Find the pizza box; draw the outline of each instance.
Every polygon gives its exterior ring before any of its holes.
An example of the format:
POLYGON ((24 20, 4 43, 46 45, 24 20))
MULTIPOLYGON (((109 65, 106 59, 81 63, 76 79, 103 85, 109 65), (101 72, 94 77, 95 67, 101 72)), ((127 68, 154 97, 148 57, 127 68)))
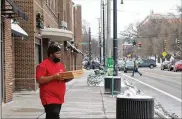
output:
POLYGON ((58 73, 64 78, 62 79, 73 79, 74 77, 73 72, 67 71, 69 72, 62 72, 58 73))

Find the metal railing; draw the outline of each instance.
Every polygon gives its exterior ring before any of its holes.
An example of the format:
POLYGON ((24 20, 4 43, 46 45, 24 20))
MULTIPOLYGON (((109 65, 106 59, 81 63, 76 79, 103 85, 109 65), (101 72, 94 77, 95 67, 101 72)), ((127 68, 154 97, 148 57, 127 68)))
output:
POLYGON ((94 70, 94 74, 89 74, 87 78, 87 82, 88 86, 97 86, 102 82, 103 82, 104 77, 105 77, 107 72, 102 70, 96 69, 98 70, 94 70))

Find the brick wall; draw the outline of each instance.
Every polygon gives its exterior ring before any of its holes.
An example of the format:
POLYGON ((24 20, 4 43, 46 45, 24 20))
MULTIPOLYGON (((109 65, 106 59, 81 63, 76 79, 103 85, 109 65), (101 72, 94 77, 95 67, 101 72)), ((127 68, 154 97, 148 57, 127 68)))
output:
POLYGON ((13 68, 13 63, 12 56, 13 58, 12 45, 11 29, 11 23, 10 19, 5 19, 4 22, 4 35, 3 33, 4 37, 3 39, 4 41, 4 82, 5 80, 4 85, 5 90, 4 93, 4 102, 6 103, 11 101, 12 100, 14 83, 13 84, 14 79, 13 68))
POLYGON ((35 23, 34 4, 34 0, 14 0, 14 1, 18 7, 20 7, 21 10, 25 12, 29 19, 28 21, 24 21, 24 20, 20 18, 17 20, 21 23, 19 25, 29 34, 28 39, 22 40, 20 39, 15 41, 15 80, 16 90, 36 90, 35 73, 35 40, 34 29, 35 23))
POLYGON ((49 44, 49 39, 42 39, 43 51, 43 59, 47 58, 47 51, 49 44))
POLYGON ((68 24, 68 30, 72 31, 72 0, 66 0, 66 7, 67 21, 66 21, 68 24))
POLYGON ((58 11, 60 15, 59 16, 59 23, 61 23, 61 21, 67 21, 66 18, 66 0, 58 0, 58 4, 59 8, 58 6, 58 11))

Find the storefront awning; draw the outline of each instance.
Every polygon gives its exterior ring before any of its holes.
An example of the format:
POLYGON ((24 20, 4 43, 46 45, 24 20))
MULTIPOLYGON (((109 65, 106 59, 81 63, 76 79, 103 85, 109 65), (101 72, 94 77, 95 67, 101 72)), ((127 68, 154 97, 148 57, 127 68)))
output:
POLYGON ((28 37, 28 34, 17 24, 13 23, 13 20, 11 20, 11 26, 12 34, 13 32, 14 36, 23 37, 28 37))
POLYGON ((72 49, 78 53, 79 53, 83 55, 83 53, 73 45, 69 42, 67 40, 67 42, 72 49))
MULTIPOLYGON (((2 9, 2 15, 7 15, 12 18, 16 17, 20 17, 23 18, 23 19, 28 21, 28 18, 22 10, 11 0, 6 0, 10 5, 12 7, 9 7, 9 4, 7 8, 5 5, 5 9, 2 9)), ((5 4, 4 2, 3 4, 5 4)))
POLYGON ((61 41, 69 41, 73 39, 73 33, 71 31, 63 29, 53 28, 45 28, 41 30, 42 39, 43 38, 48 38, 52 41, 58 42, 61 41))

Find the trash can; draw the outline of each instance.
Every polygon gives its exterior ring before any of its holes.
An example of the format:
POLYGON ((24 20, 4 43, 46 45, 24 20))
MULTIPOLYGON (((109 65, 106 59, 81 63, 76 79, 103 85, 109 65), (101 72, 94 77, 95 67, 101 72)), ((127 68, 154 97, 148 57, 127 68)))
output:
POLYGON ((148 96, 142 96, 138 95, 129 97, 128 96, 118 95, 116 101, 116 119, 154 119, 154 99, 152 97, 148 96))
POLYGON ((104 77, 104 85, 105 93, 108 94, 106 93, 111 93, 110 90, 111 92, 110 88, 111 90, 112 81, 112 77, 111 76, 108 76, 104 77))
POLYGON ((112 78, 111 80, 111 84, 110 93, 111 91, 111 94, 113 89, 113 94, 116 95, 121 93, 121 77, 117 76, 114 76, 113 78, 113 85, 112 83, 112 78), (114 87, 112 89, 112 84, 114 87))
POLYGON ((113 89, 113 94, 119 94, 121 91, 121 77, 117 76, 106 76, 104 79, 104 80, 105 93, 111 94, 112 93, 112 89, 113 89), (115 87, 112 88, 112 85, 115 87), (113 80, 113 84, 112 84, 112 80, 113 80))

